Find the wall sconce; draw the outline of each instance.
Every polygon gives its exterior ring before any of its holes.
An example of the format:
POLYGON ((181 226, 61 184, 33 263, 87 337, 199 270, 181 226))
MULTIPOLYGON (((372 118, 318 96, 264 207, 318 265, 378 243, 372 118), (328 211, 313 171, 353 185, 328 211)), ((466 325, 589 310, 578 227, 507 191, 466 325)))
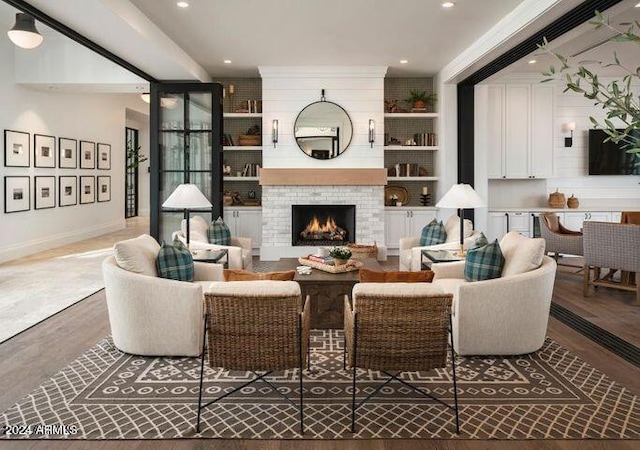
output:
POLYGON ((562 126, 563 132, 570 132, 570 137, 565 137, 564 147, 572 147, 573 141, 573 130, 574 132, 576 126, 575 122, 572 122, 568 123, 564 123, 562 126))
POLYGON ((43 37, 36 28, 34 16, 24 13, 16 13, 16 18, 15 23, 11 29, 7 33, 12 42, 19 47, 27 49, 32 49, 39 46, 43 41, 43 37))
POLYGON ((371 149, 372 148, 375 141, 375 123, 373 119, 369 119, 369 120, 368 140, 371 145, 371 149))
POLYGON ((272 122, 272 141, 275 149, 277 142, 278 144, 278 120, 276 119, 275 118, 272 122))
POLYGON ((146 92, 145 92, 141 94, 140 93, 141 100, 148 104, 150 104, 150 93, 146 92))

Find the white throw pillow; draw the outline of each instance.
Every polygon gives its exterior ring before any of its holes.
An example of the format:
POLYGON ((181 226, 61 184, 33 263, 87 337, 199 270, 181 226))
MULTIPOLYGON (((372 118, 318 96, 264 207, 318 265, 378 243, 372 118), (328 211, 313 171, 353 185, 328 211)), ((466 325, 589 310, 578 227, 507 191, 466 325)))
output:
POLYGON ((501 276, 504 277, 524 273, 539 268, 542 263, 545 251, 545 240, 542 238, 529 238, 521 235, 517 232, 513 231, 506 234, 500 242, 500 247, 504 257, 505 261, 501 276))
POLYGON ((144 234, 135 238, 117 242, 114 246, 114 253, 116 261, 119 267, 125 270, 132 272, 150 276, 157 276, 156 261, 160 246, 152 236, 144 234))
MULTIPOLYGON (((445 243, 460 242, 460 218, 456 215, 451 215, 447 220, 445 224, 445 230, 447 235, 445 243)), ((465 239, 473 234, 473 225, 472 221, 468 219, 464 219, 463 225, 464 229, 464 237, 465 239)))
MULTIPOLYGON (((208 232, 209 227, 209 223, 205 219, 198 215, 196 215, 190 218, 190 223, 189 238, 190 242, 202 242, 209 243, 208 232)), ((186 240, 187 233, 186 228, 186 220, 183 219, 181 222, 181 231, 186 240)))

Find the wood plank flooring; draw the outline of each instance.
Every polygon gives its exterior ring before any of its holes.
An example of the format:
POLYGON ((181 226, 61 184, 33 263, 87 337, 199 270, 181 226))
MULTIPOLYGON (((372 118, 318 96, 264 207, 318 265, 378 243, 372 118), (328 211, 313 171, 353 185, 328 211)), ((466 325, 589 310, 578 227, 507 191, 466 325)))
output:
MULTIPOLYGON (((4 411, 109 333, 108 318, 104 294, 100 293, 74 305, 0 345, 0 379, 2 383, 0 391, 0 410, 4 411)), ((227 450, 262 449, 267 450, 302 449, 332 450, 337 449, 357 450, 486 449, 618 449, 622 450, 640 448, 640 441, 560 441, 493 441, 449 440, 343 440, 321 441, 205 440, 106 441, 0 441, 0 449, 170 449, 198 449, 213 448, 227 450)), ((601 288, 596 296, 583 299, 581 277, 559 273, 554 292, 554 301, 583 314, 595 323, 639 346, 640 338, 637 328, 640 307, 630 306, 634 294, 601 288)), ((640 395, 640 369, 599 346, 567 326, 552 318, 549 323, 549 336, 590 364, 636 393, 640 395)), ((398 264, 392 260, 386 264, 398 264)))

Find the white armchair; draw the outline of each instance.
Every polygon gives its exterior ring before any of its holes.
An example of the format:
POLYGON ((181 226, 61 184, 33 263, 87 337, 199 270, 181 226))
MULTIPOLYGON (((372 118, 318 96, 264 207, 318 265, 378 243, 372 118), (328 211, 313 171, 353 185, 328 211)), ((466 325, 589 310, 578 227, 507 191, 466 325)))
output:
POLYGON ((537 247, 531 241, 529 245, 521 239, 532 241, 540 241, 540 239, 517 238, 509 233, 501 242, 501 248, 506 244, 507 250, 503 250, 505 265, 502 277, 483 281, 466 282, 464 278, 464 261, 449 263, 433 264, 434 278, 433 287, 453 294, 452 314, 454 347, 459 355, 516 355, 530 353, 540 349, 545 339, 557 265, 553 259, 544 255, 544 245, 537 247), (525 270, 533 265, 541 261, 540 267, 531 270, 525 270), (507 244, 504 239, 512 241, 507 244))
MULTIPOLYGON (((189 246, 191 250, 213 250, 228 249, 228 269, 237 269, 252 270, 252 242, 250 238, 240 237, 231 237, 230 245, 220 245, 208 243, 208 231, 209 225, 205 219, 198 215, 194 215, 190 220, 190 244, 189 246)), ((186 244, 186 220, 182 220, 181 225, 181 230, 174 232, 172 236, 173 239, 178 239, 186 244)))
POLYGON ((138 355, 157 356, 198 356, 201 351, 204 290, 214 281, 223 281, 222 264, 195 263, 195 282, 186 282, 160 278, 155 275, 155 258, 160 247, 151 236, 143 235, 138 238, 117 243, 114 249, 119 261, 126 269, 121 268, 113 255, 103 261, 102 266, 111 332, 115 347, 124 352, 138 355), (124 245, 133 243, 128 249, 123 249, 124 245), (127 261, 123 262, 124 251, 127 261))
MULTIPOLYGON (((421 252, 425 249, 431 249, 436 250, 440 249, 455 250, 459 250, 460 234, 460 218, 456 215, 452 215, 447 220, 445 224, 445 228, 447 235, 446 243, 428 246, 420 246, 420 236, 416 236, 401 238, 399 242, 399 271, 421 271, 422 256, 421 252)), ((480 231, 473 231, 473 223, 468 219, 464 219, 464 248, 469 248, 480 235, 480 231)))

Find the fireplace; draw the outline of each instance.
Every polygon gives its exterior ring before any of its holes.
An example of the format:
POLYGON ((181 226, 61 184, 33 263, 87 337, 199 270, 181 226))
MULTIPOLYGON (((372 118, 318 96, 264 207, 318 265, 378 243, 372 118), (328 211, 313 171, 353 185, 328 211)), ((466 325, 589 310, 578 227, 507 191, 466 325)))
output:
POLYGON ((355 205, 292 205, 292 246, 301 246, 340 245, 355 242, 355 205))

